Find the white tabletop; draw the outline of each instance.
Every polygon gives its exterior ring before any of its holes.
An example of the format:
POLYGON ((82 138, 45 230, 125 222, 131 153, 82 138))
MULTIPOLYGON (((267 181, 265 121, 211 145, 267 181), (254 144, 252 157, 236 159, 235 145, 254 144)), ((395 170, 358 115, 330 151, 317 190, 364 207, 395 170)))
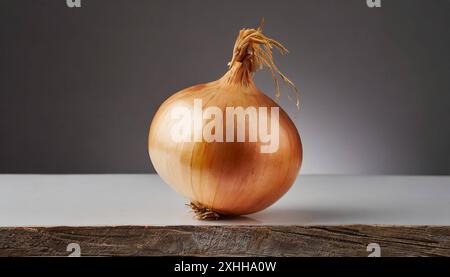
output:
POLYGON ((27 175, 18 175, 2 174, 0 178, 0 227, 35 226, 72 226, 137 225, 168 226, 172 225, 229 224, 264 225, 325 225, 358 224, 417 225, 450 225, 450 177, 426 176, 329 176, 322 175, 300 176, 289 192, 275 204, 262 212, 242 217, 220 221, 208 222, 196 220, 185 204, 187 200, 175 193, 156 175, 27 175))

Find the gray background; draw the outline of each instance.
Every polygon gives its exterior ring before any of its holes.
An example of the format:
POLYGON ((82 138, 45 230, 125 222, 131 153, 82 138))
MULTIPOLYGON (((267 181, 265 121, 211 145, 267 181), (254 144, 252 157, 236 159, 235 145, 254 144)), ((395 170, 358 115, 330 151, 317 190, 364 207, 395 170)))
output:
MULTIPOLYGON (((287 57, 275 57, 278 65, 302 90, 302 111, 296 112, 295 105, 282 97, 281 104, 295 121, 304 143, 304 161, 302 172, 306 174, 450 174, 450 79, 450 0, 404 0, 382 1, 383 8, 368 9, 365 0, 245 1, 170 1, 82 0, 83 8, 68 9, 64 0, 0 0, 0 173, 108 173, 153 172, 146 150, 148 126, 153 115, 163 100, 176 91, 195 84, 215 80, 225 72, 237 32, 243 27, 255 27, 263 16, 266 20, 265 33, 284 43, 291 52, 287 57)), ((256 79, 261 89, 272 97, 274 89, 268 73, 259 72, 256 79)))

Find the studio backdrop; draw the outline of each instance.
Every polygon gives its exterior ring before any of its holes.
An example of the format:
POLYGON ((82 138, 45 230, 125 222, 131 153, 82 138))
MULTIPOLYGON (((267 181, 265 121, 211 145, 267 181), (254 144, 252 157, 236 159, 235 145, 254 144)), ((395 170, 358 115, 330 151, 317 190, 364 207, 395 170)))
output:
MULTIPOLYGON (((232 55, 232 46, 240 29, 244 27, 257 27, 261 19, 265 19, 264 33, 282 42, 291 52, 286 56, 276 56, 277 65, 299 88, 301 95, 301 110, 297 110, 294 103, 282 95, 279 102, 293 120, 302 138, 304 154, 301 174, 450 174, 450 0, 406 0, 384 1, 381 9, 370 9, 363 0, 325 0, 305 1, 241 0, 237 1, 97 0, 82 1, 82 8, 68 8, 65 0, 0 0, 0 173, 154 173, 147 151, 147 138, 150 122, 160 104, 173 93, 192 85, 217 79, 225 72, 232 55)), ((275 97, 275 88, 269 72, 261 72, 256 75, 256 84, 271 97, 275 97)))

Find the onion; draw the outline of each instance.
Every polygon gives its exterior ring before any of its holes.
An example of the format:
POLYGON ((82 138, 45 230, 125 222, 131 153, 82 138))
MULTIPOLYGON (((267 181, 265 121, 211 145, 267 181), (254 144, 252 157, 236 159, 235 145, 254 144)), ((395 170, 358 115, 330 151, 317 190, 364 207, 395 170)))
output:
POLYGON ((270 98, 263 93, 255 86, 252 76, 257 69, 265 67, 271 71, 276 84, 276 96, 279 96, 279 79, 295 87, 278 69, 273 62, 272 49, 276 47, 283 55, 288 50, 278 42, 265 36, 260 26, 258 29, 242 29, 236 41, 228 72, 218 80, 184 89, 168 98, 159 108, 151 123, 148 140, 149 155, 155 169, 162 179, 179 193, 190 199, 190 205, 199 219, 216 219, 226 216, 250 214, 264 209, 272 204, 288 191, 297 177, 302 159, 302 147, 299 135, 295 126, 286 113, 270 98), (244 122, 237 114, 238 109, 244 112, 244 122), (173 134, 180 134, 178 138, 173 134))

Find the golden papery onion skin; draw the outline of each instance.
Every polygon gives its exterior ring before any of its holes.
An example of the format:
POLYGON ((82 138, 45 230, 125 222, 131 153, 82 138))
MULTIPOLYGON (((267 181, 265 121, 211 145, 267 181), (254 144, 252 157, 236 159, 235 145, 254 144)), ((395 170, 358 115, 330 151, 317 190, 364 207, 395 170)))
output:
POLYGON ((279 108, 279 146, 278 151, 271 153, 260 153, 261 142, 190 142, 178 143, 173 141, 171 137, 171 128, 178 121, 171 119, 170 111, 173 107, 184 106, 193 109, 194 99, 202 99, 204 109, 210 106, 217 106, 225 113, 225 107, 268 107, 270 119, 270 107, 279 107, 275 102, 257 89, 253 82, 245 86, 238 84, 228 84, 220 80, 211 83, 194 86, 183 90, 169 97, 158 110, 151 123, 148 140, 148 148, 150 157, 155 169, 161 178, 179 193, 219 213, 226 215, 243 215, 253 213, 265 209, 276 201, 289 190, 298 175, 302 160, 302 146, 300 137, 294 124, 283 110, 279 108))

